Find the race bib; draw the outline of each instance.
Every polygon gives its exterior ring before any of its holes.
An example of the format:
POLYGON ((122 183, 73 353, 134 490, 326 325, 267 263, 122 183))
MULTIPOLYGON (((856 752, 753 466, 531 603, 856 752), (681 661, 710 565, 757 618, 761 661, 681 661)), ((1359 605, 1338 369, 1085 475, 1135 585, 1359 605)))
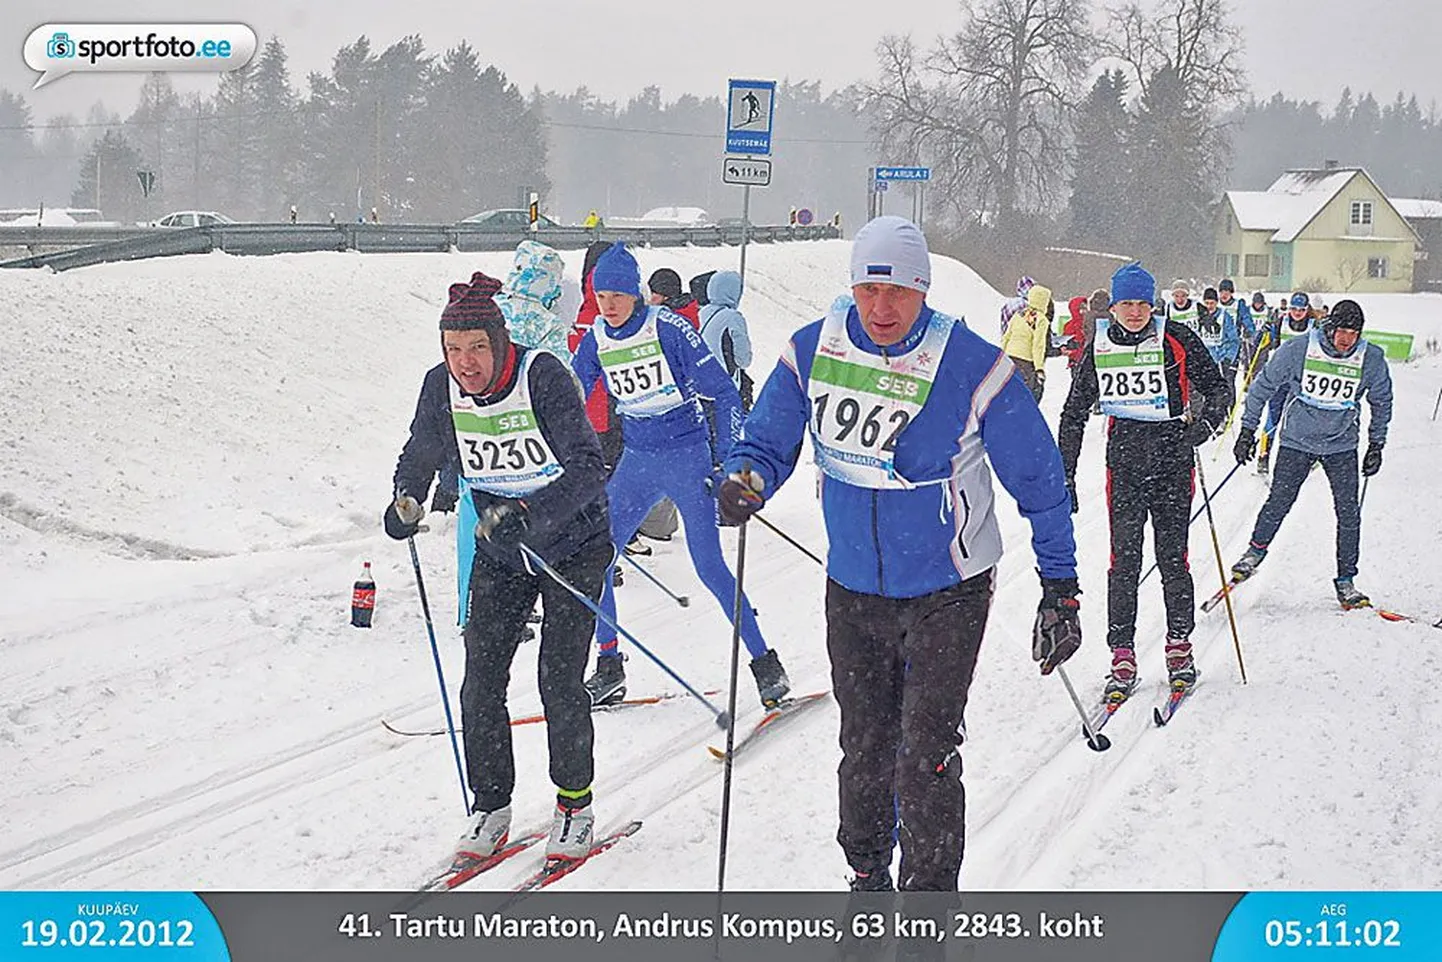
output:
POLYGON ((685 400, 662 350, 657 323, 657 309, 652 307, 639 331, 624 339, 613 339, 603 320, 593 327, 597 341, 598 357, 609 392, 617 401, 618 410, 624 415, 634 417, 653 417, 667 412, 683 404, 685 400))
POLYGON ((1094 343, 1094 354, 1101 409, 1106 415, 1134 420, 1153 421, 1171 420, 1169 391, 1165 371, 1165 349, 1154 325, 1152 334, 1136 346, 1115 344, 1109 336, 1110 321, 1099 318, 1094 343))
POLYGON ((856 348, 846 331, 846 310, 829 313, 822 328, 810 374, 808 391, 811 402, 810 430, 818 466, 829 476, 858 486, 870 488, 910 488, 916 485, 896 473, 895 450, 899 437, 925 404, 931 392, 937 367, 955 322, 951 318, 934 312, 929 329, 919 345, 904 357, 888 359, 856 348))
POLYGON ((1314 328, 1310 335, 1300 386, 1299 399, 1314 407, 1327 410, 1347 410, 1355 407, 1360 394, 1362 369, 1365 358, 1365 341, 1359 340, 1353 351, 1347 357, 1334 357, 1326 353, 1322 346, 1320 332, 1314 328))
POLYGON ((529 383, 529 368, 538 352, 528 351, 517 377, 516 386, 507 398, 494 404, 479 407, 451 378, 451 415, 465 482, 475 489, 508 498, 522 498, 546 486, 563 474, 564 470, 542 434, 532 406, 529 383))

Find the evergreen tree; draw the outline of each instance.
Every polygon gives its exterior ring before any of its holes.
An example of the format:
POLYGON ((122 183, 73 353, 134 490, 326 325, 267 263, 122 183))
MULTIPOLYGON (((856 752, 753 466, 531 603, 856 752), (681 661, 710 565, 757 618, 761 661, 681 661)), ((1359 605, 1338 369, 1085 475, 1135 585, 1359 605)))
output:
POLYGON ((8 90, 0 90, 0 170, 7 172, 7 176, 0 178, 0 207, 37 206, 41 200, 38 155, 31 128, 32 123, 30 109, 23 96, 11 94, 8 90))
POLYGON ((1085 101, 1079 107, 1075 123, 1075 155, 1070 202, 1071 236, 1078 245, 1110 251, 1120 250, 1126 245, 1125 226, 1128 219, 1128 192, 1133 173, 1131 160, 1127 151, 1131 120, 1126 108, 1127 80, 1122 70, 1112 70, 1099 75, 1085 101))
POLYGON ((264 121, 258 132, 260 146, 257 207, 246 213, 261 220, 280 221, 286 218, 290 206, 300 202, 301 136, 298 97, 291 86, 285 47, 278 38, 272 37, 266 44, 256 65, 253 78, 253 108, 264 121))
POLYGON ((1212 230, 1209 209, 1214 197, 1206 168, 1205 119, 1189 107, 1185 90, 1174 68, 1163 66, 1152 75, 1137 105, 1126 150, 1132 159, 1133 175, 1128 192, 1127 249, 1141 252, 1145 260, 1164 273, 1186 272, 1195 267, 1202 252, 1210 250, 1212 230))
POLYGON ((79 173, 79 181, 71 196, 71 207, 94 207, 102 210, 107 219, 127 223, 139 221, 144 213, 144 201, 136 171, 142 168, 142 158, 118 128, 105 132, 82 160, 79 173))

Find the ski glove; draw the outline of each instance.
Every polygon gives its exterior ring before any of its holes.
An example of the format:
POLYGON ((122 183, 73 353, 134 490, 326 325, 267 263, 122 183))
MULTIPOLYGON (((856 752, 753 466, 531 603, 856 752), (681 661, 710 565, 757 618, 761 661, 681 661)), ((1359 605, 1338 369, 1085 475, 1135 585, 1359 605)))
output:
POLYGON ((1076 578, 1054 579, 1042 578, 1043 596, 1039 606, 1033 634, 1033 659, 1040 663, 1041 674, 1047 675, 1073 655, 1079 647, 1082 639, 1077 595, 1080 591, 1076 578))
POLYGON ((475 530, 478 539, 483 539, 500 546, 517 546, 528 530, 525 505, 521 500, 502 499, 487 507, 479 516, 475 530))
POLYGON ((1255 452, 1256 442, 1254 429, 1242 428, 1239 432, 1234 448, 1234 455, 1238 464, 1244 464, 1252 460, 1255 452))
POLYGON ((719 516, 722 526, 740 526, 765 505, 763 494, 764 480, 752 471, 731 473, 720 485, 717 494, 719 516))
POLYGON ((418 531, 425 512, 419 502, 409 495, 401 494, 388 507, 383 517, 384 528, 389 537, 398 540, 404 540, 415 535, 418 531))
POLYGON ((1361 472, 1364 477, 1371 477, 1379 472, 1382 462, 1382 445, 1374 442, 1369 445, 1362 461, 1361 472))
POLYGON ((1213 435, 1215 430, 1204 418, 1197 418, 1189 423, 1184 430, 1183 439, 1194 448, 1206 443, 1213 435))

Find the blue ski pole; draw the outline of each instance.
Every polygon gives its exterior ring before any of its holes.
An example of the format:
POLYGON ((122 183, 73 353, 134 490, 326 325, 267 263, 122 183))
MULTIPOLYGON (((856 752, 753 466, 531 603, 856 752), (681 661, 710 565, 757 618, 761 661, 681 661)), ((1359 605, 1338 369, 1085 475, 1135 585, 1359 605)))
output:
POLYGON ((470 814, 471 805, 446 685, 420 564, 413 536, 407 539, 425 622, 438 680, 445 716, 466 812, 470 814))

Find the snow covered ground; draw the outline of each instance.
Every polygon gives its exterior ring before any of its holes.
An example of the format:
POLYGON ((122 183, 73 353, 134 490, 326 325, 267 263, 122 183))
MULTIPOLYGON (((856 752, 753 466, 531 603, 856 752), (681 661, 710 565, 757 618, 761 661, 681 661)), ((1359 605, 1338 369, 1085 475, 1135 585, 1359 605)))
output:
MULTIPOLYGON (((0 273, 7 322, 0 383, 0 887, 151 889, 409 887, 448 850, 463 816, 453 761, 445 738, 396 738, 378 722, 434 726, 443 717, 407 553, 378 526, 422 373, 439 358, 436 319, 448 284, 479 268, 503 276, 510 255, 295 255, 246 259, 214 254, 51 273, 0 273), (379 588, 374 629, 348 626, 349 590, 363 560, 373 561, 379 588)), ((1205 683, 1166 731, 1153 731, 1146 708, 1162 688, 1160 585, 1145 585, 1139 633, 1144 693, 1109 725, 1110 753, 1088 752, 1061 684, 1036 676, 1028 641, 1038 590, 1024 522, 1003 506, 1008 553, 968 714, 969 843, 962 881, 971 888, 1442 888, 1442 703, 1430 693, 1442 665, 1442 631, 1337 610, 1331 595, 1333 521, 1325 483, 1312 478, 1259 575, 1236 599, 1248 684, 1241 685, 1224 612, 1200 617, 1196 638, 1205 683)), ((721 770, 702 747, 720 737, 705 711, 679 700, 597 719, 597 809, 603 826, 642 817, 643 832, 562 884, 573 888, 706 889, 714 883, 721 770)), ((737 763, 728 884, 738 888, 839 889, 847 869, 835 844, 835 705, 791 720, 737 763)), ((1439 484, 1442 422, 1429 419, 1442 377, 1442 357, 1393 367, 1399 401, 1383 470, 1369 486, 1360 585, 1382 604, 1433 619, 1442 614, 1439 484)), ((623 622, 701 688, 723 687, 729 662, 727 622, 693 577, 678 539, 646 563, 693 604, 683 611, 638 576, 619 590, 623 622)), ((751 247, 744 304, 765 372, 789 335, 844 290, 847 244, 821 243, 751 247)), ((760 527, 749 538, 747 588, 799 691, 826 687, 819 569, 760 527)), ((1100 422, 1093 422, 1079 475, 1084 507, 1077 519, 1087 642, 1069 667, 1089 695, 1104 671, 1106 531, 1100 422)), ((441 516, 418 541, 452 686, 461 678, 454 614, 453 520, 441 516)), ((935 306, 969 315, 992 337, 1001 297, 961 264, 936 257, 935 306)), ((518 828, 549 819, 544 731, 516 729, 518 828)), ((1218 532, 1227 564, 1242 550, 1265 485, 1245 470, 1217 498, 1218 532)), ((803 473, 767 509, 771 520, 819 551, 825 542, 818 510, 803 473)), ((670 264, 684 276, 736 263, 731 249, 643 250, 643 271, 670 264)), ((512 711, 538 711, 532 644, 516 658, 512 711)), ((1417 332, 1442 332, 1442 297, 1395 300, 1417 332)), ((1193 569, 1204 592, 1218 577, 1205 524, 1195 526, 1193 569)), ((628 665, 634 695, 676 688, 638 653, 628 665)), ((1054 422, 1068 377, 1058 364, 1044 407, 1054 422)), ((1209 483, 1225 478, 1231 457, 1206 451, 1209 483)), ((743 671, 743 722, 759 712, 743 671)), ((483 878, 502 887, 527 865, 483 878)))

